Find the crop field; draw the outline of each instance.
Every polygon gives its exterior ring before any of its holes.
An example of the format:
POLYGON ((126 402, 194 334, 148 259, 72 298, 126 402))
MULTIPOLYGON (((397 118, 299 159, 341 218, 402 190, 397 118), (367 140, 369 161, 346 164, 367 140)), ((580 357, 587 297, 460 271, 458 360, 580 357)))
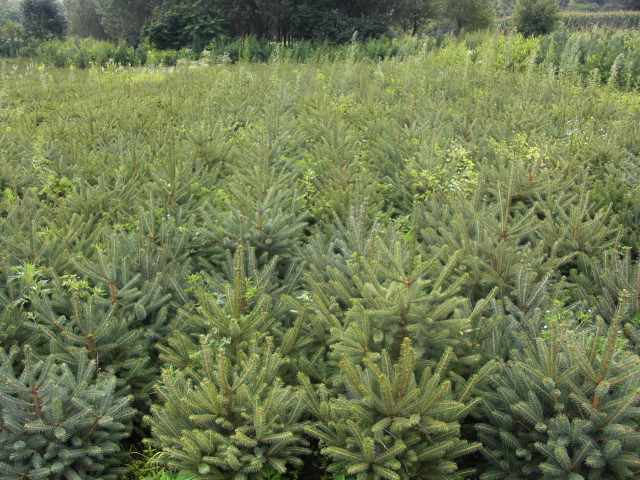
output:
POLYGON ((334 55, 318 55, 299 62, 276 47, 267 62, 255 63, 212 55, 166 67, 105 66, 57 68, 24 61, 0 61, 0 406, 0 479, 99 479, 138 478, 127 467, 126 450, 144 444, 155 462, 154 479, 364 479, 640 478, 640 271, 640 117, 638 35, 595 31, 537 39, 483 34, 440 40, 404 39, 391 55, 378 59, 356 42, 334 55))

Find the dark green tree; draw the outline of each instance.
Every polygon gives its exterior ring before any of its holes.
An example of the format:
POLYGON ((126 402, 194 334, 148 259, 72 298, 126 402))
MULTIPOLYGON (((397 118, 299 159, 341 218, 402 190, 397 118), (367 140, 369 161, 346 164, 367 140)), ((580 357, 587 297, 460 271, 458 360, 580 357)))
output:
POLYGON ((413 35, 417 34, 421 25, 427 18, 434 17, 436 13, 436 3, 431 0, 402 0, 394 3, 393 14, 405 31, 409 31, 413 35))
POLYGON ((21 20, 20 13, 20 3, 15 0, 0 0, 0 25, 7 21, 18 22, 21 20))
POLYGON ((83 38, 90 37, 98 39, 106 39, 106 34, 101 22, 101 18, 96 9, 96 3, 92 0, 63 0, 63 3, 68 21, 68 34, 75 35, 83 38))
POLYGON ((514 19, 517 30, 525 36, 539 35, 543 35, 552 31, 558 23, 559 19, 560 8, 557 0, 518 0, 515 7, 514 14, 514 19))
POLYGON ((67 25, 63 12, 62 5, 55 0, 22 0, 21 5, 22 22, 24 29, 24 34, 28 37, 38 39, 61 37, 65 34, 67 25))
POLYGON ((144 31, 151 44, 160 49, 179 49, 187 47, 200 52, 208 43, 217 38, 225 37, 226 29, 223 21, 214 10, 198 2, 192 4, 185 4, 177 5, 164 12, 145 25, 144 31))
POLYGON ((141 32, 146 20, 152 16, 154 7, 158 5, 159 2, 155 0, 94 0, 96 11, 100 17, 102 27, 109 38, 115 41, 124 41, 130 44, 135 44, 140 40, 141 32))

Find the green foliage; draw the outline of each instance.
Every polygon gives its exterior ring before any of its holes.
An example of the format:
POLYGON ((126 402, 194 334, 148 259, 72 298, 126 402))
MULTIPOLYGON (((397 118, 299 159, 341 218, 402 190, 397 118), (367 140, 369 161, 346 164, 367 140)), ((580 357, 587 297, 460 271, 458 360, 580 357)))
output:
POLYGON ((123 43, 116 45, 105 41, 83 40, 75 38, 70 40, 53 40, 42 43, 36 48, 36 55, 49 65, 57 67, 74 67, 83 69, 94 66, 138 65, 146 62, 146 56, 144 52, 132 48, 123 43))
POLYGON ((460 281, 450 281, 450 276, 458 264, 455 259, 442 266, 436 256, 421 256, 415 236, 410 232, 401 237, 391 230, 385 234, 378 234, 374 227, 368 239, 362 230, 363 226, 354 222, 347 225, 344 234, 331 248, 341 250, 340 255, 324 255, 316 250, 308 256, 314 267, 307 276, 310 289, 315 295, 307 307, 312 329, 304 337, 322 341, 322 331, 331 333, 325 341, 331 345, 336 357, 347 353, 352 360, 374 359, 385 349, 395 360, 406 337, 410 337, 423 362, 434 364, 449 347, 461 355, 459 360, 473 362, 461 352, 469 352, 469 339, 465 334, 482 311, 482 301, 472 313, 466 300, 460 294, 460 281), (319 303, 329 298, 328 309, 319 307, 319 303), (320 257, 325 268, 321 270, 320 257))
POLYGON ((597 85, 601 82, 606 82, 615 87, 634 88, 638 81, 637 70, 634 64, 637 52, 634 46, 637 33, 632 30, 616 30, 594 29, 588 32, 581 32, 570 35, 565 32, 559 30, 540 40, 539 59, 553 59, 552 63, 562 71, 566 71, 574 75, 578 74, 588 82, 597 85))
POLYGON ((68 24, 68 34, 85 39, 89 37, 96 39, 103 40, 107 38, 96 8, 96 3, 91 0, 62 0, 64 6, 68 24))
POLYGON ((302 209, 300 191, 292 180, 297 175, 289 159, 291 145, 297 137, 297 132, 277 131, 280 118, 274 118, 275 123, 264 129, 248 124, 241 128, 235 146, 242 159, 233 175, 226 179, 228 186, 224 187, 225 195, 218 198, 212 198, 203 209, 204 222, 200 234, 217 249, 212 252, 214 256, 221 250, 235 252, 245 244, 254 250, 260 264, 264 265, 277 256, 287 267, 299 242, 300 234, 306 225, 306 214, 302 209))
POLYGON ((556 0, 518 0, 514 12, 516 29, 525 36, 540 35, 545 35, 552 31, 555 27, 559 20, 560 7, 556 0))
POLYGON ((131 480, 193 480, 196 478, 194 475, 176 474, 166 470, 152 462, 159 452, 151 447, 147 446, 140 450, 133 448, 128 452, 128 456, 124 461, 127 468, 127 473, 124 478, 131 480))
POLYGON ((246 259, 242 246, 228 262, 228 268, 221 276, 213 276, 202 274, 191 276, 193 296, 196 303, 180 311, 177 319, 173 324, 177 331, 168 340, 168 345, 159 347, 162 359, 172 366, 187 369, 192 368, 198 361, 202 343, 212 348, 225 347, 233 356, 244 348, 248 342, 258 334, 276 333, 286 336, 283 330, 289 327, 287 307, 281 297, 291 287, 289 282, 295 282, 295 277, 285 280, 285 285, 281 287, 275 273, 275 262, 260 268, 252 251, 246 259))
POLYGON ((441 3, 441 15, 452 22, 453 32, 458 33, 464 31, 468 32, 487 28, 493 25, 495 18, 495 8, 494 3, 490 0, 443 0, 441 3))
POLYGON ((433 371, 427 369, 421 372, 416 369, 417 356, 408 339, 403 342, 397 364, 393 364, 388 353, 384 350, 377 361, 364 360, 364 369, 354 363, 345 354, 340 364, 346 388, 345 396, 331 400, 328 406, 315 395, 307 378, 301 378, 309 407, 320 419, 306 430, 321 442, 323 454, 331 460, 328 471, 338 473, 357 474, 357 478, 387 479, 440 478, 460 478, 455 460, 478 449, 479 444, 471 444, 460 439, 458 420, 463 417, 469 406, 455 400, 449 382, 444 380, 451 357, 451 350, 447 351, 433 371))
POLYGON ((97 371, 95 362, 89 362, 81 353, 76 355, 73 370, 66 364, 60 363, 51 355, 39 361, 31 351, 25 350, 23 360, 15 347, 8 355, 4 350, 0 351, 0 432, 0 478, 8 480, 18 478, 43 479, 116 479, 123 471, 120 461, 123 457, 119 441, 128 436, 131 429, 130 417, 135 413, 130 407, 131 399, 116 389, 116 379, 112 375, 97 371))
POLYGON ((66 28, 66 20, 62 11, 61 5, 54 0, 21 0, 20 6, 21 10, 21 17, 24 29, 24 33, 28 37, 40 40, 53 37, 60 37, 64 35, 66 28))
POLYGON ((612 11, 610 12, 563 12, 560 17, 563 24, 572 30, 590 29, 594 27, 608 27, 621 30, 628 29, 633 29, 637 28, 640 22, 640 12, 622 11, 612 11))
POLYGON ((157 3, 151 0, 92 0, 92 6, 99 18, 102 29, 109 39, 115 42, 131 45, 136 45, 140 39, 142 28, 147 18, 151 16, 153 10, 157 3))
POLYGON ((638 471, 638 416, 640 359, 626 350, 618 331, 624 311, 623 306, 609 328, 600 321, 592 322, 589 317, 578 320, 574 314, 561 308, 554 309, 546 320, 545 330, 532 349, 513 350, 513 358, 493 380, 494 390, 484 396, 486 423, 477 425, 478 435, 484 446, 484 454, 490 466, 481 478, 508 478, 513 475, 543 478, 604 478, 611 479, 634 478, 638 471))
POLYGON ((20 5, 19 1, 12 1, 4 0, 0 5, 0 24, 7 22, 20 22, 20 5))
POLYGON ((16 21, 6 20, 0 24, 0 55, 4 57, 13 57, 17 56, 19 48, 22 46, 23 29, 21 24, 16 21))
POLYGON ((166 11, 145 26, 144 31, 152 45, 159 49, 170 49, 179 50, 187 47, 197 52, 202 51, 205 45, 225 35, 225 29, 220 19, 216 17, 216 13, 197 4, 183 4, 177 5, 166 11))
MULTIPOLYGON (((543 347, 551 341, 549 318, 562 317, 573 332, 562 332, 556 369, 569 370, 566 407, 577 433, 545 438, 543 444, 554 450, 546 458, 535 445, 526 448, 540 465, 559 463, 558 447, 583 442, 596 455, 616 457, 588 429, 619 435, 576 408, 579 393, 592 403, 595 394, 578 351, 595 352, 588 362, 600 364, 609 341, 605 325, 619 325, 611 363, 632 371, 639 344, 637 269, 640 155, 637 31, 557 31, 542 37, 485 32, 427 37, 382 38, 339 46, 267 42, 261 35, 212 43, 201 54, 74 39, 46 41, 29 51, 43 56, 0 62, 0 344, 5 349, 27 344, 39 360, 55 354, 56 372, 93 360, 97 373, 114 379, 117 393, 129 388, 139 415, 133 415, 133 443, 150 436, 162 465, 140 476, 303 477, 312 464, 327 477, 423 476, 430 464, 441 478, 488 475, 490 467, 478 452, 454 458, 456 450, 477 446, 475 424, 493 425, 490 413, 511 415, 513 405, 533 403, 523 384, 541 398, 548 387, 522 372, 540 371, 543 347), (402 401, 422 392, 421 383, 432 383, 451 412, 418 418, 402 401), (515 402, 499 403, 496 392, 507 384, 519 392, 515 402), (386 378, 397 382, 409 365, 411 388, 389 390, 386 378), (619 321, 621 289, 634 293, 619 321), (451 450, 435 451, 439 425, 451 450), (553 299, 565 302, 567 313, 554 310, 553 299), (320 444, 309 431, 334 439, 320 444), (434 453, 433 461, 416 457, 422 451, 434 453), (588 310, 604 318, 601 327, 588 310)), ((523 460, 499 438, 485 434, 485 449, 523 460)), ((604 409, 607 395, 625 402, 632 398, 621 382, 598 403, 604 409)), ((567 426, 549 409, 557 433, 567 426)), ((513 421, 511 435, 531 433, 513 421)), ((634 421, 635 403, 620 416, 634 421)), ((237 30, 259 28, 259 24, 236 24, 237 30)), ((356 18, 345 3, 338 13, 356 18)), ((281 1, 283 23, 289 4, 281 1)), ((636 447, 621 440, 625 453, 636 447)))
POLYGON ((48 175, 47 183, 40 192, 40 194, 44 194, 53 198, 64 197, 70 194, 73 190, 73 185, 71 181, 65 176, 59 177, 55 175, 48 175))
POLYGON ((302 464, 300 457, 310 452, 302 435, 304 423, 301 418, 303 406, 299 395, 289 387, 284 386, 277 376, 282 360, 273 350, 271 338, 262 340, 256 339, 248 344, 248 348, 233 353, 204 343, 192 369, 183 371, 170 366, 164 371, 162 381, 156 390, 161 402, 152 408, 153 415, 147 418, 153 434, 150 444, 162 449, 157 461, 181 472, 196 475, 203 480, 225 478, 245 479, 271 468, 281 473, 287 471, 287 465, 298 466, 302 464))
MULTIPOLYGON (((580 299, 593 308, 596 313, 609 323, 614 322, 620 303, 620 292, 634 292, 638 298, 640 289, 637 263, 633 261, 629 250, 620 251, 612 250, 602 259, 582 259, 580 271, 576 278, 577 290, 580 299)), ((637 315, 640 306, 640 302, 636 301, 625 303, 626 312, 630 318, 637 315)))
POLYGON ((308 4, 298 8, 291 18, 291 34, 297 39, 312 40, 318 42, 346 43, 350 41, 356 32, 362 38, 378 37, 386 32, 387 26, 383 17, 377 14, 373 14, 365 17, 361 16, 353 16, 348 13, 338 9, 330 10, 321 5, 308 4))
POLYGON ((421 201, 433 199, 449 200, 460 193, 464 196, 468 196, 475 191, 478 181, 478 175, 476 167, 472 160, 468 158, 470 153, 465 147, 457 145, 451 147, 444 152, 435 151, 435 155, 426 158, 412 159, 407 159, 408 163, 407 168, 409 173, 414 179, 413 187, 417 193, 414 195, 414 199, 421 201))

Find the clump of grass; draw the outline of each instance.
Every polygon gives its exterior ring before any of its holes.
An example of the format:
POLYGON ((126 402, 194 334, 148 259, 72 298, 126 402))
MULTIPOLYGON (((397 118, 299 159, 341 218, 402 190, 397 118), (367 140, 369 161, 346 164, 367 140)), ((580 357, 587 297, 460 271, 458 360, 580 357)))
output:
POLYGON ((120 480, 194 480, 196 475, 188 475, 175 473, 167 470, 159 466, 154 463, 154 458, 159 452, 151 446, 145 445, 142 450, 132 447, 129 452, 126 462, 127 468, 127 474, 120 480))

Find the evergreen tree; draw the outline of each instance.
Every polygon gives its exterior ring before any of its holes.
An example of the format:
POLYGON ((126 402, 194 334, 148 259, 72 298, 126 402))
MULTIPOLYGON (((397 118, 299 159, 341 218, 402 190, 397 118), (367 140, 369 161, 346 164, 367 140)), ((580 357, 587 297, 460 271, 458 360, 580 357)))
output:
POLYGON ((295 283, 295 278, 286 280, 281 287, 276 275, 276 258, 263 268, 258 267, 256 258, 251 250, 247 256, 241 246, 225 265, 230 268, 221 275, 200 273, 191 277, 194 302, 186 305, 178 312, 178 318, 171 323, 176 332, 169 338, 167 346, 160 346, 161 358, 170 365, 186 368, 192 366, 203 342, 208 345, 227 345, 232 355, 243 349, 247 342, 258 334, 274 334, 279 338, 287 336, 289 305, 284 302, 282 297, 295 283))
POLYGON ((310 452, 302 435, 304 424, 302 420, 303 404, 299 395, 290 387, 285 387, 277 375, 283 359, 274 352, 271 338, 261 339, 256 335, 251 341, 244 343, 242 349, 233 353, 223 346, 217 347, 203 341, 194 367, 186 370, 167 366, 157 390, 161 402, 153 407, 151 416, 147 418, 154 437, 148 441, 162 450, 158 461, 184 473, 197 475, 201 480, 230 479, 245 480, 271 468, 283 474, 289 465, 299 467, 302 463, 300 457, 310 452))
MULTIPOLYGON (((82 348, 97 367, 117 375, 120 387, 125 383, 131 387, 140 411, 149 409, 151 386, 159 376, 159 366, 153 366, 155 343, 164 341, 172 330, 169 324, 179 306, 191 301, 185 285, 191 267, 187 255, 191 246, 194 218, 183 217, 184 211, 178 208, 171 210, 174 215, 166 216, 151 208, 149 212, 141 210, 138 217, 127 228, 97 229, 88 236, 84 231, 84 216, 74 215, 67 231, 58 238, 58 228, 44 229, 45 220, 37 213, 34 220, 17 225, 20 218, 32 214, 27 202, 21 209, 11 210, 6 225, 7 262, 11 265, 2 270, 12 273, 5 276, 7 308, 0 318, 12 311, 11 306, 21 307, 22 312, 14 318, 17 325, 27 315, 23 325, 31 328, 22 334, 2 341, 10 344, 20 338, 27 339, 39 355, 56 354, 59 359, 73 366, 76 349, 82 348), (47 231, 49 236, 34 234, 32 242, 17 242, 12 238, 24 232, 26 227, 28 235, 33 231, 47 231), (30 262, 19 263, 24 258, 45 261, 52 257, 49 269, 30 262), (83 249, 83 254, 70 261, 69 247, 83 249)), ((55 219, 47 219, 47 225, 55 225, 55 219)))
POLYGON ((73 366, 77 364, 76 352, 80 349, 100 368, 117 376, 119 387, 130 386, 139 403, 135 406, 143 410, 148 409, 150 391, 152 383, 157 377, 157 371, 149 363, 150 357, 143 329, 135 329, 135 317, 130 314, 121 315, 114 308, 101 308, 92 297, 83 300, 73 299, 69 301, 69 310, 57 308, 48 298, 44 297, 35 301, 35 311, 27 325, 40 334, 40 344, 39 353, 55 355, 59 360, 73 366))
POLYGON ((452 354, 448 349, 433 371, 417 369, 417 356, 408 339, 403 342, 397 363, 393 363, 388 353, 384 350, 377 361, 365 361, 363 369, 344 354, 340 366, 345 387, 345 394, 327 401, 321 386, 317 393, 308 380, 301 376, 302 387, 309 408, 319 420, 306 430, 320 441, 323 455, 332 460, 327 471, 355 476, 360 479, 447 479, 462 478, 466 472, 459 472, 455 460, 476 450, 480 445, 461 441, 459 420, 463 417, 469 405, 455 400, 449 381, 444 381, 452 354))
POLYGON ((575 281, 578 297, 593 308, 595 312, 610 323, 614 320, 619 306, 620 292, 635 292, 635 299, 626 303, 627 312, 630 318, 636 316, 640 310, 640 292, 639 271, 637 263, 633 261, 631 252, 627 250, 620 252, 615 249, 607 252, 602 259, 582 257, 579 263, 579 268, 575 276, 575 281))
POLYGON ((12 305, 5 296, 0 294, 0 348, 7 350, 13 346, 30 344, 33 339, 30 334, 30 330, 26 328, 27 313, 17 305, 12 305))
POLYGON ((135 413, 130 406, 131 400, 116 389, 116 378, 110 374, 97 371, 95 362, 89 362, 82 352, 75 354, 76 364, 73 370, 50 355, 40 362, 28 349, 21 361, 18 349, 14 347, 9 354, 0 349, 0 480, 13 480, 19 478, 55 480, 69 479, 90 480, 114 480, 124 473, 121 462, 124 455, 119 442, 131 433, 130 417, 135 413))
POLYGON ((569 311, 556 307, 547 318, 547 331, 541 333, 533 347, 514 350, 513 358, 493 380, 494 389, 484 395, 486 422, 476 425, 489 466, 481 478, 487 479, 518 478, 594 478, 612 479, 635 478, 640 472, 640 436, 638 432, 640 372, 640 359, 627 351, 621 343, 619 330, 625 307, 620 307, 611 326, 607 327, 600 321, 594 324, 588 316, 578 319, 569 311))
POLYGON ((409 337, 425 362, 437 361, 447 347, 452 347, 462 362, 471 361, 471 338, 465 334, 474 331, 472 324, 480 318, 483 307, 491 296, 490 290, 487 299, 472 307, 460 293, 463 278, 451 279, 451 275, 458 265, 455 256, 444 263, 440 261, 440 251, 425 255, 420 250, 415 233, 398 233, 395 226, 389 225, 384 233, 378 233, 374 222, 371 232, 355 216, 351 222, 338 230, 332 242, 327 245, 317 242, 310 243, 307 254, 310 269, 306 276, 308 299, 299 302, 299 309, 309 316, 304 337, 319 342, 318 348, 330 346, 337 356, 346 352, 355 359, 378 355, 385 348, 395 359, 404 338, 409 337), (463 360, 465 350, 470 357, 463 360))
MULTIPOLYGON (((202 250, 203 260, 215 262, 225 258, 224 251, 234 252, 242 246, 253 250, 261 266, 267 265, 272 258, 278 257, 281 276, 292 265, 294 253, 301 242, 307 215, 303 208, 301 187, 294 181, 298 175, 289 151, 293 143, 298 140, 296 133, 283 129, 288 125, 287 118, 280 118, 278 113, 276 118, 268 117, 267 125, 245 128, 241 139, 237 141, 236 155, 240 155, 237 170, 218 186, 221 195, 210 200, 202 209, 203 222, 198 234, 206 242, 202 250)), ((272 110, 271 105, 266 108, 272 110)))
POLYGON ((42 274, 42 268, 49 267, 60 270, 67 268, 70 260, 67 252, 75 247, 83 247, 89 235, 82 218, 69 219, 66 230, 60 235, 61 229, 53 227, 53 221, 54 216, 52 206, 41 201, 33 190, 29 188, 24 196, 12 202, 8 207, 6 217, 0 219, 0 241, 3 247, 0 253, 0 258, 6 268, 3 268, 4 281, 1 285, 10 290, 17 285, 24 285, 19 282, 8 282, 9 275, 14 275, 15 280, 19 279, 11 268, 22 268, 24 272, 25 265, 31 265, 42 274))

